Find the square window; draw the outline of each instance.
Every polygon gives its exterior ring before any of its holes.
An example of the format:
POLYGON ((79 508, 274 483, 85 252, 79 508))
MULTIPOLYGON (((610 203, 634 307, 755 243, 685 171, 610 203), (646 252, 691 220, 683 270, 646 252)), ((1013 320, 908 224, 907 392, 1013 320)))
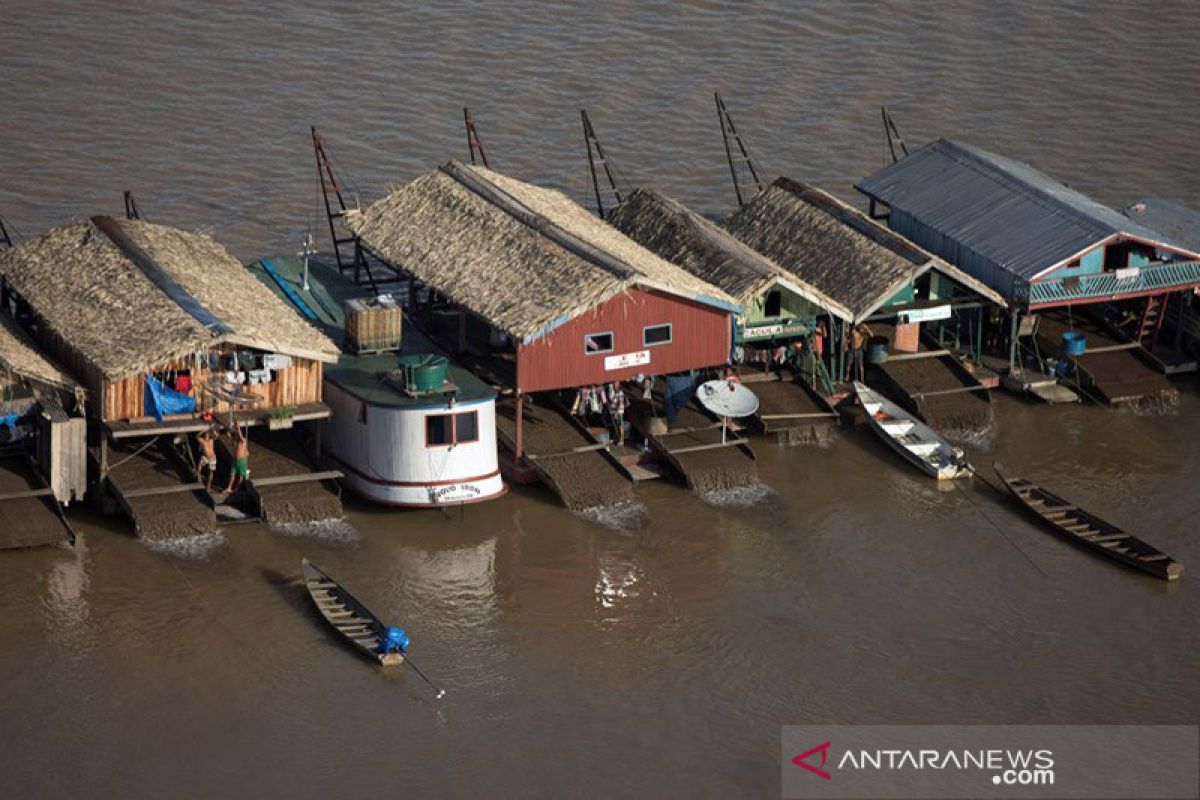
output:
POLYGON ((669 343, 672 341, 672 325, 668 323, 659 325, 645 327, 643 330, 643 342, 644 346, 651 346, 669 343))
POLYGON ((479 437, 477 412, 472 411, 457 414, 455 418, 455 444, 466 443, 478 441, 479 437))
POLYGON ((453 443, 453 415, 447 414, 439 414, 426 416, 426 446, 445 446, 453 443))
POLYGON ((585 354, 595 354, 611 352, 614 348, 614 337, 612 332, 597 333, 584 335, 584 344, 585 354))

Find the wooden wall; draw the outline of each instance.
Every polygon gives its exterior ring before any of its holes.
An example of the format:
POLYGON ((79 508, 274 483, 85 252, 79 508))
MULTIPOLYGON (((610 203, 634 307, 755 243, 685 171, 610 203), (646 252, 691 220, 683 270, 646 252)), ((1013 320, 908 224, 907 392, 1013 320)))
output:
MULTIPOLYGON (((297 406, 321 401, 322 393, 323 363, 313 360, 293 358, 291 368, 274 371, 275 380, 270 383, 246 386, 245 390, 263 398, 260 402, 239 405, 236 410, 266 410, 283 406, 297 406)), ((105 421, 142 418, 147 415, 144 406, 144 373, 119 381, 103 383, 101 417, 105 421)), ((207 366, 207 360, 202 358, 199 368, 192 357, 184 357, 152 369, 150 374, 159 374, 187 370, 191 373, 193 388, 188 394, 197 399, 198 409, 223 413, 229 410, 229 404, 201 391, 198 387, 209 382, 211 374, 207 366)))
POLYGON ((638 373, 656 375, 726 364, 732 347, 732 314, 727 311, 658 292, 635 290, 618 295, 530 344, 518 347, 518 387, 525 393, 627 380, 638 373), (614 348, 610 353, 585 354, 584 335, 611 331, 614 336, 614 348), (643 327, 672 323, 672 342, 649 347, 643 346, 643 327), (623 368, 607 368, 607 357, 640 353, 644 351, 649 353, 649 363, 623 368))

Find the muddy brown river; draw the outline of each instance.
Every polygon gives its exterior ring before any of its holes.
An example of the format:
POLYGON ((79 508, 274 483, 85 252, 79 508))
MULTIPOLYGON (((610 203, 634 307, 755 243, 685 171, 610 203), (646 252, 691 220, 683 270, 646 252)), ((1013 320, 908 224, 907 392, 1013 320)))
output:
MULTIPOLYGON (((1192 571, 1169 586, 1058 541, 980 483, 941 488, 904 465, 863 427, 843 427, 827 447, 782 447, 757 438, 758 472, 768 488, 706 500, 663 480, 636 488, 642 511, 597 520, 566 512, 545 489, 514 487, 504 499, 454 512, 388 512, 349 500, 345 523, 305 528, 230 527, 215 538, 162 549, 132 538, 124 522, 71 511, 81 536, 77 548, 0 552, 0 786, 8 797, 778 797, 781 725, 809 723, 1195 723, 1199 715, 1200 433, 1196 377, 1179 380, 1180 407, 1162 416, 1030 404, 996 393, 996 433, 970 449, 981 468, 995 460, 1142 534, 1192 571), (440 702, 412 672, 382 673, 332 637, 295 580, 304 555, 340 579, 375 611, 408 627, 417 664, 448 691, 440 702)), ((26 236, 82 215, 121 212, 121 190, 132 187, 146 217, 212 232, 242 258, 297 249, 316 218, 317 188, 307 126, 319 124, 335 161, 365 201, 465 150, 460 107, 471 105, 494 167, 589 198, 578 111, 585 106, 619 170, 719 218, 735 203, 710 94, 720 88, 767 174, 810 180, 857 202, 851 184, 884 163, 878 105, 888 103, 911 145, 948 135, 1028 161, 1115 207, 1152 194, 1200 206, 1200 79, 1193 4, 944 2, 806 7, 774 3, 432 4, 382 11, 371 4, 165 2, 136 8, 110 2, 7 4, 0 61, 0 215, 26 236)))

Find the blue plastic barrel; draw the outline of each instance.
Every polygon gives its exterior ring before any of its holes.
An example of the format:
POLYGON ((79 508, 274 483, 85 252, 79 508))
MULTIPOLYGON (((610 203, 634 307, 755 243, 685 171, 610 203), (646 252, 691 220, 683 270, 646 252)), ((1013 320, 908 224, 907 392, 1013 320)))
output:
POLYGON ((1075 331, 1067 331, 1062 334, 1061 340, 1062 342, 1062 352, 1064 356, 1071 357, 1076 357, 1084 354, 1086 349, 1086 342, 1085 337, 1082 333, 1075 331))

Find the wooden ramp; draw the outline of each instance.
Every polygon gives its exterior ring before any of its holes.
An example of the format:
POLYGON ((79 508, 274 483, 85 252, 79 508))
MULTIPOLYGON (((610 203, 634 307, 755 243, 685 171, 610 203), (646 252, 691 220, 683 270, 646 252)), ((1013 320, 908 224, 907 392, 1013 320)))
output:
POLYGON ((1148 361, 1140 343, 1121 340, 1101 323, 1082 315, 1053 312, 1042 315, 1038 323, 1037 336, 1038 346, 1045 355, 1060 353, 1062 332, 1076 330, 1085 336, 1086 349, 1083 355, 1069 359, 1071 366, 1066 377, 1092 398, 1109 405, 1158 406, 1171 405, 1177 402, 1179 394, 1164 374, 1148 361))
POLYGON ((150 439, 132 440, 119 443, 108 450, 108 486, 120 506, 131 519, 138 537, 152 540, 173 539, 214 533, 216 529, 216 516, 201 484, 197 483, 176 454, 171 451, 171 444, 161 436, 150 439))
MULTIPOLYGON (((695 491, 704 493, 760 484, 753 451, 745 439, 731 426, 725 433, 723 442, 722 425, 718 420, 695 407, 694 403, 681 411, 666 433, 648 436, 654 451, 685 479, 689 487, 695 491)), ((661 398, 656 396, 656 401, 661 407, 661 398)))
MULTIPOLYGON (((263 521, 273 525, 317 522, 342 518, 343 512, 337 480, 343 474, 337 471, 317 471, 302 444, 291 430, 274 431, 255 429, 250 432, 249 480, 247 487, 234 494, 246 493, 240 504, 232 497, 233 505, 252 515, 255 508, 263 521)), ((235 446, 228 433, 219 438, 220 489, 227 485, 229 467, 232 463, 235 446)))
POLYGON ((954 355, 944 350, 929 350, 914 353, 892 354, 878 369, 890 391, 907 410, 935 429, 942 432, 979 432, 991 426, 993 419, 990 393, 971 373, 966 370, 954 355))
MULTIPOLYGON (((539 403, 530 396, 524 399, 523 432, 524 458, 522 463, 527 464, 550 489, 556 493, 567 507, 577 511, 632 502, 634 497, 630 481, 604 451, 606 445, 597 443, 571 420, 566 413, 546 403, 539 403)), ((516 429, 516 403, 513 397, 498 399, 496 405, 497 434, 501 443, 510 453, 515 451, 516 429)))
POLYGON ((66 541, 73 541, 74 537, 49 487, 24 454, 18 453, 0 458, 0 548, 17 548, 56 544, 66 541))
POLYGON ((790 373, 769 373, 748 372, 738 374, 742 381, 759 399, 759 409, 750 422, 758 433, 776 435, 780 441, 791 443, 818 443, 828 440, 839 423, 839 416, 825 399, 804 383, 795 379, 790 373))

